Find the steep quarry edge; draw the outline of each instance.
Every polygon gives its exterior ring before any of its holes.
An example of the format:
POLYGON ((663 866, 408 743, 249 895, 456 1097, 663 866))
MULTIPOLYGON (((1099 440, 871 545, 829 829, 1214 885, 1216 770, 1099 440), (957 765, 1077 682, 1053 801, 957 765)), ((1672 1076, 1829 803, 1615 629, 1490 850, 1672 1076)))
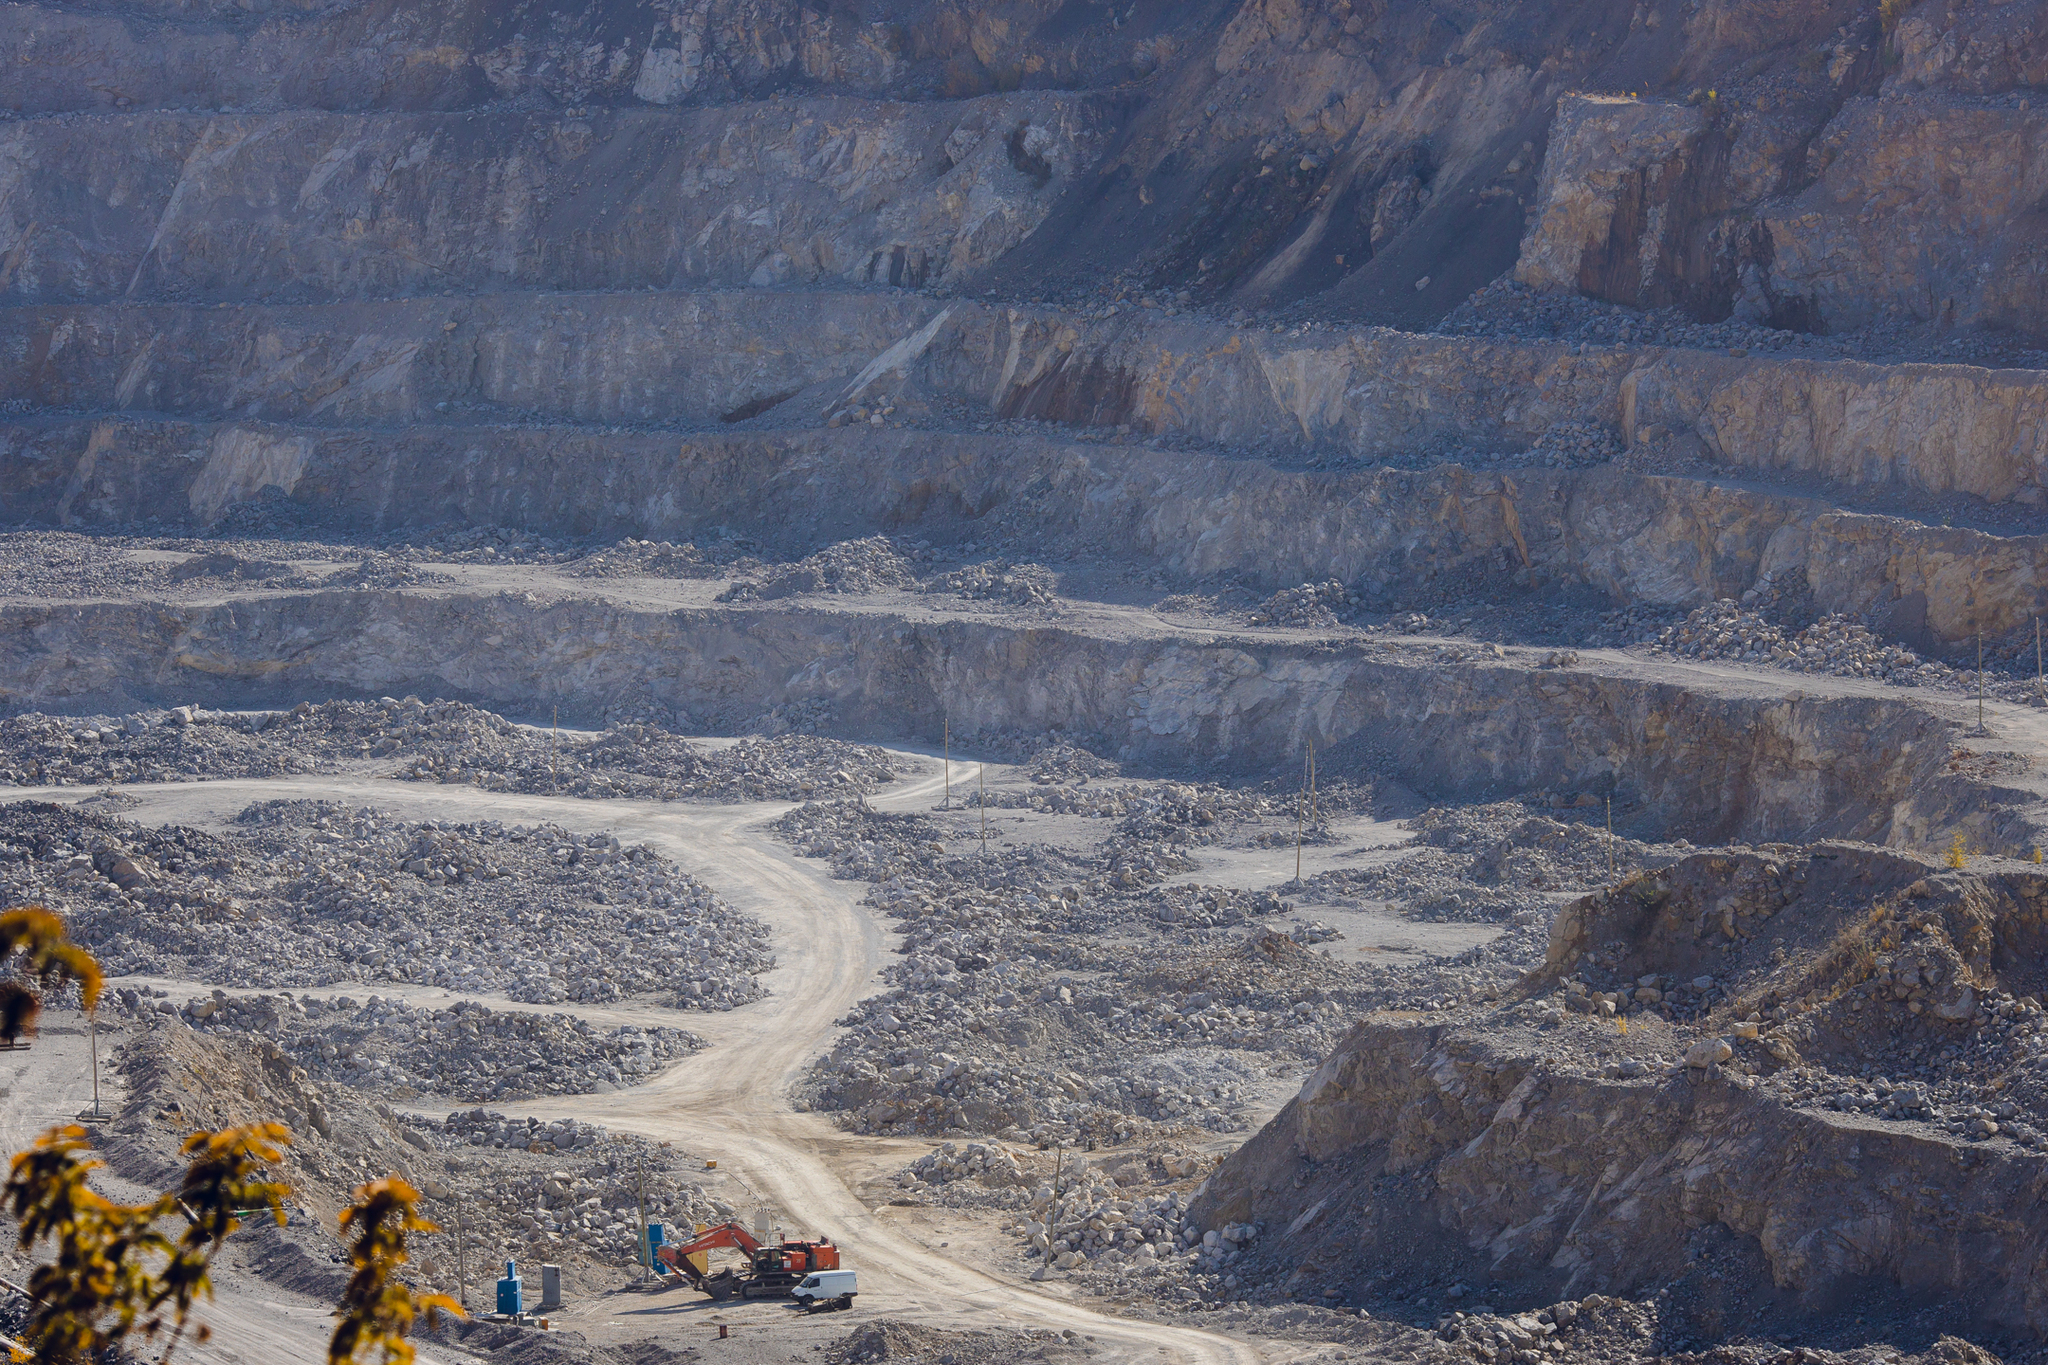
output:
POLYGON ((0 312, 0 403, 91 412, 135 411, 358 425, 470 419, 702 424, 772 411, 776 425, 816 425, 862 401, 949 401, 999 417, 1182 435, 1228 445, 1328 452, 1369 459, 1443 449, 1522 450, 1560 422, 1607 426, 1645 459, 1690 460, 2038 506, 2048 499, 2048 381, 2037 371, 1727 356, 1700 351, 1419 335, 1375 328, 1310 328, 1281 333, 1141 310, 1082 312, 870 292, 645 292, 609 295, 516 293, 295 307, 27 306, 0 312), (575 345, 535 345, 541 335, 575 339, 575 345))
POLYGON ((455 524, 516 526, 552 535, 622 535, 689 541, 726 526, 799 556, 833 540, 890 531, 947 543, 1017 534, 1037 557, 1090 556, 1107 547, 1195 582, 1222 575, 1268 589, 1335 578, 1391 608, 1452 593, 1585 585, 1617 602, 1689 607, 1742 593, 1763 578, 1810 591, 1815 608, 1866 615, 1918 648, 2026 631, 2048 608, 2048 536, 2005 536, 1833 509, 1823 501, 1689 479, 1589 469, 1299 471, 1254 460, 1007 435, 861 429, 669 435, 544 428, 411 428, 401 432, 95 418, 0 424, 0 473, 26 522, 80 528, 159 521, 200 531, 242 504, 283 493, 309 523, 368 533, 455 524))
MULTIPOLYGON (((1868 1291, 1897 1306, 1940 1299, 1981 1326, 2048 1331, 2048 1217, 2040 1204, 2048 1157, 2011 1142, 1971 1142, 1923 1120, 1796 1108, 1776 1089, 1805 1060, 1851 1076, 1861 1061, 1894 1068, 1903 1039, 1928 1034, 1930 1049, 1997 1025, 1995 1000, 2039 997, 2048 924, 2048 876, 2030 865, 1989 860, 1963 873, 1864 845, 1706 852, 1572 904, 1555 922, 1550 959, 1500 1005, 1433 1019, 1381 1014, 1363 1019, 1273 1121, 1212 1175, 1191 1213, 1203 1228, 1257 1220, 1277 1253, 1239 1274, 1276 1283, 1294 1265, 1340 1285, 1401 1257, 1502 1300, 1534 1305, 1596 1291, 1649 1295, 1693 1314, 1674 1334, 1716 1337, 1759 1329, 1748 1312, 1825 1313, 1868 1291), (1721 1002, 1704 1015, 1672 1023, 1638 1007, 1627 1029, 1558 991, 1547 1020, 1537 1011, 1565 973, 1590 960, 1631 985, 1639 972, 1682 981, 1711 972, 1721 1002), (1746 1270, 1708 1277, 1692 1257, 1717 1238, 1746 1270)), ((1988 1088, 2031 1097, 2031 1069, 2022 1063, 1988 1088)))
POLYGON ((1991 780, 1954 761, 1964 708, 1899 691, 1822 680, 1788 696, 1771 680, 1603 656, 1571 668, 1543 668, 1540 656, 1454 646, 1312 639, 1252 640, 1183 632, 1140 612, 1015 627, 928 609, 823 610, 811 605, 669 606, 558 594, 561 584, 535 577, 536 592, 307 592, 206 604, 17 602, 0 607, 0 704, 77 712, 180 702, 249 706, 337 696, 444 695, 526 715, 601 716, 606 706, 651 703, 680 712, 702 729, 786 728, 792 715, 849 738, 937 739, 948 717, 955 737, 1002 732, 1070 736, 1142 764, 1266 770, 1293 760, 1312 737, 1327 768, 1395 772, 1424 792, 1467 796, 1554 784, 1615 794, 1619 820, 1645 834, 1669 829, 1702 840, 1836 835, 1924 845, 1960 822, 1987 846, 2020 847, 2033 838, 2040 796, 2022 780, 1991 780))

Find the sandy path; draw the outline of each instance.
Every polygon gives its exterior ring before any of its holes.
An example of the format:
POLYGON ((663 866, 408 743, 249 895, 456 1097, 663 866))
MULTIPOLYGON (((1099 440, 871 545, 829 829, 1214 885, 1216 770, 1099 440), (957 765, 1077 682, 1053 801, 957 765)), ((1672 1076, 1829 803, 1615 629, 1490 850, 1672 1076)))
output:
MULTIPOLYGON (((558 822, 568 829, 611 831, 623 840, 647 843, 769 926, 779 965, 764 978, 771 996, 727 1013, 674 1015, 711 1045, 650 1083, 611 1095, 576 1096, 521 1104, 535 1115, 570 1114, 716 1154, 721 1167, 811 1229, 843 1242, 860 1274, 862 1309, 947 1327, 1044 1327, 1090 1333, 1107 1355, 1250 1365, 1261 1357, 1245 1343, 1213 1334, 1110 1317, 972 1269, 890 1226, 860 1201, 834 1164, 854 1165, 873 1140, 851 1137, 816 1116, 794 1113, 785 1097, 790 1083, 808 1061, 828 1049, 840 1015, 875 988, 890 936, 858 903, 864 887, 835 881, 817 864, 798 858, 766 828, 789 804, 729 806, 544 797, 363 777, 298 777, 123 787, 143 803, 125 814, 150 823, 218 824, 255 800, 306 796, 372 804, 403 818, 558 822)), ((870 801, 881 809, 928 810, 944 786, 939 763, 904 751, 916 771, 870 801)), ((93 794, 89 788, 21 790, 20 797, 79 801, 93 794)), ((378 982, 375 993, 406 995, 408 988, 378 982)), ((421 999, 448 999, 443 990, 419 989, 421 999)), ((600 1303, 589 1310, 594 1319, 619 1310, 600 1303)), ((593 1019, 618 1012, 577 1009, 593 1019)), ((684 1312, 687 1299, 663 1300, 684 1312)))

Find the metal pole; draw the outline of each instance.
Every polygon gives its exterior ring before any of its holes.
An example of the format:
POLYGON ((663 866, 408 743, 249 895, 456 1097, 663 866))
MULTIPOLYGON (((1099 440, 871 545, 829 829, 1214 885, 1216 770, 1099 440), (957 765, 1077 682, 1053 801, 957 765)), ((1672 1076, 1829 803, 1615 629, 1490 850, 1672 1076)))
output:
POLYGON ((96 1118, 104 1116, 101 1106, 99 1071, 97 1048, 97 1017, 95 1010, 88 1014, 91 1052, 93 1092, 93 1113, 96 1118))
POLYGON ((1606 818, 1607 840, 1610 869, 1610 879, 1616 874, 1616 855, 1612 823, 1612 799, 1610 794, 1606 799, 1606 818))
POLYGON ((458 1302, 467 1312, 466 1263, 466 1228, 460 1195, 455 1200, 458 1252, 458 1302))
POLYGON ((550 795, 556 794, 557 783, 556 770, 556 755, 558 744, 559 718, 559 703, 553 706, 553 718, 550 747, 550 795))
POLYGON ((637 1183, 636 1196, 640 1233, 640 1249, 639 1260, 643 1268, 643 1279, 652 1273, 652 1250, 650 1246, 645 1194, 644 1162, 643 1155, 636 1146, 635 1150, 637 1183))
POLYGON ((1304 799, 1304 794, 1298 792, 1297 803, 1297 857, 1294 878, 1294 885, 1299 886, 1301 881, 1304 799))
POLYGON ((1315 753, 1312 735, 1308 740, 1309 816, 1309 823, 1316 823, 1318 818, 1317 805, 1315 753))
POLYGON ((1063 1164, 1063 1145, 1056 1145, 1056 1165, 1053 1201, 1049 1212, 1048 1235, 1048 1258, 1050 1258, 1052 1241, 1057 1235, 1062 1186, 1063 1164))
POLYGON ((944 724, 944 741, 945 795, 944 809, 950 810, 950 721, 948 716, 944 724))
POLYGON ((978 766, 979 782, 981 856, 985 858, 987 851, 987 814, 985 776, 985 763, 978 766))

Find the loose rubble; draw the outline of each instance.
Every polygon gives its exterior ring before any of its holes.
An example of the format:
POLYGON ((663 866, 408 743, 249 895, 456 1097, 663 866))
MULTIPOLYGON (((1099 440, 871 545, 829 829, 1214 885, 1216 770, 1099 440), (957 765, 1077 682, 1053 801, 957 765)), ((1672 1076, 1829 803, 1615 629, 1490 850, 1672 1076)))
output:
POLYGON ((571 1015, 494 1010, 471 1000, 436 1009, 372 995, 360 1003, 348 996, 230 996, 221 990, 174 1007, 169 1000, 148 1001, 132 988, 122 988, 117 997, 131 1012, 175 1013, 189 1026, 207 1033, 242 1034, 262 1040, 312 1076, 392 1098, 413 1099, 429 1094, 467 1102, 528 1098, 541 1095, 605 1093, 650 1080, 672 1062, 703 1046, 702 1039, 678 1029, 624 1025, 605 1030, 571 1015))
POLYGON ((180 706, 122 716, 59 717, 33 713, 0 719, 0 781, 24 785, 96 785, 218 777, 259 777, 332 771, 365 764, 405 780, 476 785, 489 790, 601 798, 737 801, 867 794, 895 778, 893 763, 880 749, 802 734, 744 738, 734 745, 694 742, 659 725, 624 722, 596 735, 520 725, 469 703, 408 698, 302 704, 287 711, 232 712, 180 706))
POLYGON ((374 810, 323 802, 273 801, 247 807, 229 833, 138 826, 64 806, 24 801, 0 807, 0 894, 10 904, 44 903, 65 913, 111 975, 138 973, 275 989, 386 981, 501 994, 529 1004, 606 1003, 638 996, 683 1009, 726 1009, 761 997, 758 975, 773 965, 764 929, 645 847, 626 847, 605 834, 574 834, 559 827, 402 821, 374 810))

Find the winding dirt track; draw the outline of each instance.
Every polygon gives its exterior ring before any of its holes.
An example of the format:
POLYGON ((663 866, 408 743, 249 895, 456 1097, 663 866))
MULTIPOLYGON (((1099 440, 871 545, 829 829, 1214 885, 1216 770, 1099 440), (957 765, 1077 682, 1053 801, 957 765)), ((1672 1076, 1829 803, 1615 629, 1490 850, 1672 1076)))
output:
MULTIPOLYGON (((861 1278, 863 1309, 938 1326, 1041 1327, 1089 1333, 1106 1354, 1226 1365, 1253 1365, 1262 1358, 1249 1344, 1219 1335, 1106 1316, 965 1266, 892 1227, 862 1203, 838 1170, 882 1149, 882 1140, 856 1138, 789 1106, 786 1094, 799 1069, 829 1047, 839 1016, 875 987, 888 935, 859 904, 862 887, 834 881, 821 867, 797 858, 765 829, 787 804, 728 807, 542 797, 392 781, 368 776, 217 781, 123 788, 144 803, 127 814, 144 821, 207 824, 226 819, 252 801, 288 797, 352 800, 414 819, 553 821, 571 829, 602 830, 658 848, 729 901, 768 923, 779 966, 765 978, 771 993, 765 1000, 722 1014, 690 1014, 686 1024, 710 1045, 649 1084, 619 1092, 522 1104, 527 1113, 573 1115, 718 1155, 721 1168, 810 1228, 848 1246, 861 1278)), ((872 801, 883 809, 929 809, 944 781, 936 765, 918 754, 903 754, 918 771, 872 801)), ((74 801, 92 794, 77 787, 19 791, 18 796, 74 801)))

